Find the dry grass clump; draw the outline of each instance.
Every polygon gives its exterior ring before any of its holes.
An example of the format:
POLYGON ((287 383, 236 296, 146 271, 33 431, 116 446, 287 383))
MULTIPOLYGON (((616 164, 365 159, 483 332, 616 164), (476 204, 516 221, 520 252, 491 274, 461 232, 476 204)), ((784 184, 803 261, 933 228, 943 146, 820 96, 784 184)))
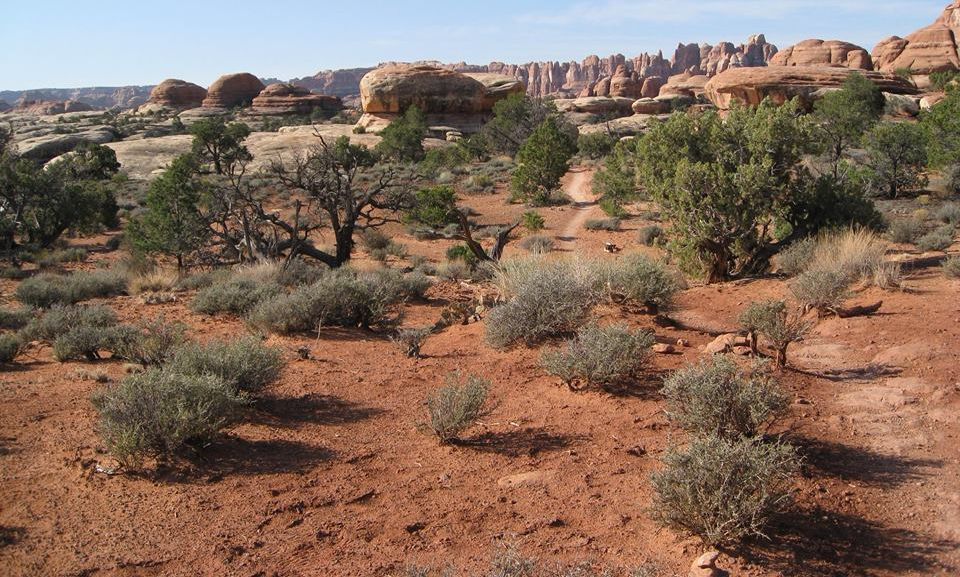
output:
POLYGON ((795 298, 808 310, 816 310, 821 314, 828 312, 834 312, 841 307, 850 295, 850 282, 846 274, 839 270, 813 270, 804 273, 795 279, 790 287, 795 298))
POLYGON ((645 366, 650 356, 650 348, 656 340, 650 331, 634 331, 625 325, 600 326, 588 325, 577 332, 576 336, 559 349, 545 352, 540 363, 549 374, 559 377, 572 389, 580 389, 591 386, 608 386, 620 384, 636 377, 645 366))
POLYGON ((666 379, 662 392, 667 402, 667 416, 693 435, 715 435, 725 438, 754 437, 787 409, 787 398, 770 378, 759 370, 747 375, 729 358, 719 355, 710 360, 678 370, 666 379))
POLYGON ((446 385, 431 394, 426 401, 429 420, 420 427, 432 432, 443 445, 458 440, 461 434, 474 424, 477 420, 490 413, 492 409, 487 403, 491 382, 475 375, 461 376, 458 372, 448 375, 446 385))
POLYGON ((765 443, 749 438, 726 438, 710 435, 694 439, 686 449, 671 448, 663 459, 665 468, 651 476, 655 494, 652 509, 653 518, 661 525, 698 538, 707 546, 734 545, 748 537, 765 537, 766 527, 773 516, 785 509, 792 502, 791 485, 800 465, 794 447, 784 443, 765 443))
POLYGON ((180 278, 177 272, 171 269, 162 269, 158 268, 151 271, 133 275, 129 280, 128 286, 131 294, 139 294, 149 292, 157 293, 162 292, 171 292, 177 290, 180 278))
POLYGON ((497 272, 496 280, 502 296, 508 299, 506 303, 492 309, 486 318, 486 339, 493 347, 502 348, 521 342, 531 345, 550 337, 561 336, 573 332, 585 323, 593 306, 596 302, 598 293, 594 286, 595 279, 586 268, 574 261, 548 261, 534 257, 514 259, 502 263, 497 272))
POLYGON ((819 239, 811 261, 806 268, 807 271, 841 271, 851 283, 871 280, 875 270, 883 264, 886 252, 883 241, 874 233, 865 229, 854 229, 825 235, 819 239))

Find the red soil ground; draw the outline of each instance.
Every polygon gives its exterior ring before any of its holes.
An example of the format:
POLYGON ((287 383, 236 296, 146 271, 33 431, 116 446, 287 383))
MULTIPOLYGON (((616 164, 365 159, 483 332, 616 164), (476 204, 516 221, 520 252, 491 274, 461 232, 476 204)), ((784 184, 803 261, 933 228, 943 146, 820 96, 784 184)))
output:
MULTIPOLYGON (((538 350, 494 351, 483 342, 483 322, 453 327, 426 341, 423 360, 406 359, 385 335, 357 330, 324 330, 318 338, 269 338, 287 351, 284 375, 257 403, 250 418, 189 463, 144 474, 110 474, 115 462, 103 451, 89 397, 101 384, 78 378, 79 370, 102 371, 117 381, 125 375, 120 362, 56 363, 48 348, 33 348, 0 377, 0 575, 126 576, 179 575, 400 576, 408 563, 475 570, 484 567, 496 540, 510 535, 525 553, 550 561, 595 561, 611 567, 629 567, 653 560, 682 575, 699 551, 697 543, 656 528, 646 512, 652 498, 649 477, 669 443, 684 436, 666 421, 658 391, 664 373, 699 358, 712 333, 735 329, 737 315, 751 300, 787 294, 786 282, 774 278, 712 286, 695 286, 684 292, 672 317, 682 328, 657 326, 650 317, 607 306, 602 317, 654 329, 662 343, 688 339, 692 346, 654 359, 643 383, 621 391, 573 393, 542 372, 538 350), (473 430, 463 446, 443 447, 416 429, 424 414, 423 399, 454 369, 490 378, 498 409, 473 430), (297 360, 298 347, 309 347, 312 359, 297 360)), ((812 335, 791 350, 792 367, 779 376, 793 400, 789 418, 779 426, 806 456, 794 511, 773 528, 771 541, 751 544, 744 554, 722 557, 720 564, 737 576, 958 575, 960 566, 960 281, 945 280, 934 267, 908 270, 905 292, 866 291, 857 301, 885 300, 879 315, 821 322, 812 335)), ((124 322, 157 317, 186 322, 196 340, 244 334, 243 321, 194 315, 186 306, 184 301, 147 307, 134 296, 109 300, 124 322)), ((621 233, 576 232, 577 240, 560 246, 598 257, 606 240, 634 248, 638 220, 621 233)), ((509 221, 525 210, 496 196, 469 199, 485 222, 509 221)), ((407 309, 404 324, 414 326, 436 321, 445 302, 440 297, 407 309)), ((545 210, 550 234, 569 237, 568 222, 589 210, 567 207, 545 210)), ((412 254, 441 255, 445 243, 404 240, 412 254)), ((3 280, 0 286, 8 301, 15 284, 3 280)), ((438 296, 461 290, 453 285, 433 289, 438 296)), ((573 174, 571 186, 585 186, 584 178, 573 174)))

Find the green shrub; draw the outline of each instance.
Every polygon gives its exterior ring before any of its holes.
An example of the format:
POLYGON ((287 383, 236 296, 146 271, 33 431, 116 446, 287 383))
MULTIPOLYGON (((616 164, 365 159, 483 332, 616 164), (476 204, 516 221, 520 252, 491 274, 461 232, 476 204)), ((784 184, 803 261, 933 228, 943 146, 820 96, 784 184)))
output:
POLYGON ((638 235, 638 239, 640 243, 646 246, 653 246, 659 242, 663 238, 664 232, 662 228, 658 225, 647 225, 640 229, 638 235))
POLYGON ((26 308, 12 309, 0 308, 0 329, 11 330, 19 330, 28 325, 35 315, 33 310, 26 308))
POLYGON ((952 245, 954 241, 954 230, 952 226, 948 225, 939 228, 919 238, 916 243, 917 247, 925 252, 934 251, 944 251, 952 245))
POLYGON ((279 348, 265 346, 259 338, 248 336, 231 341, 213 341, 203 345, 195 343, 183 344, 174 351, 164 370, 190 376, 213 376, 223 383, 230 391, 250 393, 256 392, 277 380, 283 365, 282 353, 279 348))
POLYGON ((19 301, 26 305, 45 309, 57 304, 73 304, 86 300, 114 296, 126 292, 126 278, 119 272, 105 271, 79 272, 66 276, 47 274, 41 274, 23 281, 16 289, 16 295, 19 301))
POLYGON ((274 282, 261 283, 253 279, 240 277, 234 277, 227 280, 215 283, 199 291, 191 303, 191 308, 196 312, 209 315, 224 313, 243 315, 264 301, 276 296, 282 292, 280 285, 274 282))
POLYGON ((955 279, 960 278, 960 257, 954 256, 945 260, 942 265, 942 269, 943 273, 946 277, 955 279))
POLYGON ((799 460, 794 449, 786 443, 761 443, 749 438, 731 439, 708 436, 696 439, 684 450, 671 449, 664 457, 664 469, 653 474, 651 479, 655 493, 652 508, 653 518, 661 525, 699 538, 708 546, 734 545, 745 538, 754 536, 765 537, 765 530, 771 518, 791 504, 791 485, 799 467, 799 460))
POLYGON ((91 327, 105 329, 117 325, 117 317, 113 310, 109 307, 102 305, 85 306, 81 305, 71 305, 67 306, 55 305, 39 317, 34 318, 22 332, 26 340, 37 340, 50 342, 78 327, 91 327))
POLYGON ((620 231, 621 222, 620 218, 605 218, 603 219, 593 219, 587 220, 584 224, 584 229, 591 231, 620 231))
POLYGON ((185 327, 180 323, 169 324, 160 318, 150 321, 142 322, 136 326, 123 325, 114 328, 111 338, 110 349, 114 357, 120 358, 146 366, 163 364, 171 359, 176 349, 183 344, 185 327))
POLYGON ((250 313, 248 319, 254 327, 282 334, 315 331, 322 326, 362 327, 367 328, 385 322, 392 308, 404 299, 415 286, 404 282, 403 276, 393 271, 357 272, 347 267, 328 272, 317 283, 297 289, 288 295, 279 295, 263 302, 250 313))
POLYGON ((597 132, 589 134, 581 134, 577 140, 578 152, 584 158, 595 160, 601 159, 608 155, 612 152, 618 141, 612 136, 603 132, 597 132))
POLYGON ((171 457, 187 445, 199 447, 213 439, 219 432, 236 420, 246 402, 219 378, 209 375, 185 375, 167 370, 152 369, 143 373, 132 375, 117 385, 103 389, 93 396, 93 402, 100 415, 99 430, 108 449, 124 465, 137 465, 147 456, 171 457))
POLYGON ((900 244, 913 244, 923 235, 924 231, 923 223, 915 219, 899 219, 891 222, 887 230, 887 238, 892 242, 900 244))
POLYGON ((752 304, 741 313, 739 321, 742 327, 750 333, 752 353, 757 354, 757 337, 762 336, 772 345, 776 354, 776 364, 780 367, 786 366, 787 360, 787 350, 790 344, 801 339, 811 327, 810 323, 804 321, 801 317, 788 315, 786 303, 782 301, 760 301, 752 304))
POLYGON ((621 257, 614 262, 601 268, 601 276, 611 296, 616 300, 625 300, 634 302, 650 308, 654 312, 659 312, 670 308, 677 293, 684 288, 683 278, 668 270, 663 264, 656 262, 641 254, 635 253, 621 257))
POLYGON ((608 386, 620 384, 637 376, 645 365, 650 355, 650 348, 655 342, 653 334, 648 331, 633 331, 625 325, 617 325, 602 327, 595 325, 589 325, 580 329, 574 338, 566 342, 564 346, 557 350, 545 352, 542 356, 541 364, 549 374, 559 377, 571 388, 584 388, 590 386, 608 386))
POLYGON ((755 435, 787 409, 787 398, 770 378, 760 373, 744 374, 731 359, 723 356, 716 356, 710 360, 678 370, 666 379, 662 392, 668 404, 667 414, 669 418, 691 433, 699 435, 716 435, 727 438, 755 435))
POLYGON ((555 246, 554 240, 550 237, 543 235, 532 235, 534 236, 525 237, 520 244, 521 248, 529 252, 536 254, 543 254, 551 252, 554 250, 555 246))
POLYGON ((491 382, 474 375, 468 375, 464 378, 458 372, 448 375, 446 385, 429 395, 426 402, 429 420, 420 426, 436 435, 442 445, 458 440, 460 435, 481 418, 492 410, 487 403, 491 382))
POLYGON ((75 327, 53 339, 53 356, 58 362, 75 361, 93 361, 100 359, 100 352, 104 350, 110 350, 113 344, 116 333, 114 326, 106 328, 86 325, 75 327))
POLYGON ((811 236, 792 243, 780 252, 777 257, 777 263, 780 272, 791 277, 796 276, 804 272, 812 261, 817 247, 817 240, 811 236))
POLYGON ((22 342, 18 335, 6 333, 4 334, 0 334, 0 363, 7 364, 13 362, 20 353, 22 346, 22 342))
POLYGON ((534 258, 509 261, 500 263, 499 276, 502 294, 509 299, 506 303, 492 309, 486 319, 486 339, 493 347, 502 348, 520 342, 532 345, 547 338, 571 333, 583 325, 597 299, 591 277, 569 262, 549 262, 534 258))
POLYGON ((790 286, 793 296, 808 310, 816 310, 820 313, 833 312, 843 305, 849 295, 850 282, 847 275, 841 270, 812 270, 802 274, 796 278, 790 286))
POLYGON ((954 202, 950 202, 942 205, 938 210, 936 214, 936 219, 945 224, 951 225, 955 227, 960 226, 960 203, 954 202))
POLYGON ((530 232, 537 232, 543 230, 545 226, 545 219, 538 212, 530 210, 524 213, 522 217, 523 226, 530 232))

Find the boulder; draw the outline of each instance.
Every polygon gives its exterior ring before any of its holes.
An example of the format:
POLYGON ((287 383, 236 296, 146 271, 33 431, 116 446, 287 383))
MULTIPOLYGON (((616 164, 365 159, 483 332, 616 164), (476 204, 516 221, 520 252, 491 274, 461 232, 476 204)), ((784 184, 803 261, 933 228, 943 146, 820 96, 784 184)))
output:
POLYGON ((207 95, 207 90, 198 85, 178 79, 166 79, 158 85, 151 92, 147 102, 151 104, 173 109, 182 110, 199 107, 207 95))
POLYGON ((635 114, 656 115, 670 113, 670 101, 658 100, 651 98, 642 98, 632 103, 632 109, 635 114))
POLYGON ((561 112, 584 113, 603 116, 617 115, 621 116, 628 116, 633 114, 633 107, 634 100, 627 98, 601 97, 597 96, 595 97, 585 97, 574 99, 558 99, 554 101, 557 108, 561 112))
POLYGON ((49 133, 17 141, 16 146, 21 156, 45 162, 58 156, 72 151, 82 143, 87 142, 98 144, 104 144, 120 140, 120 135, 112 126, 91 126, 70 134, 49 133))
POLYGON ((656 98, 659 94, 666 81, 663 77, 657 76, 652 76, 644 79, 641 91, 641 98, 656 98))
POLYGON ((250 104, 265 88, 264 84, 254 75, 247 73, 237 73, 222 76, 208 88, 207 95, 202 102, 203 108, 231 108, 250 104))
POLYGON ((911 34, 904 38, 894 36, 881 41, 873 50, 873 60, 877 70, 890 73, 903 69, 909 69, 917 76, 927 76, 935 72, 960 69, 960 49, 958 49, 958 36, 960 36, 960 0, 954 0, 934 23, 911 34))
POLYGON ((620 65, 610 80, 608 96, 613 97, 619 97, 635 99, 639 98, 641 95, 643 84, 636 76, 628 71, 625 65, 620 65))
POLYGON ((873 70, 873 62, 870 55, 864 48, 847 42, 836 40, 809 39, 784 49, 775 54, 769 62, 770 66, 832 66, 845 67, 866 70, 873 70))
POLYGON ((391 65, 376 69, 365 75, 360 84, 362 108, 366 114, 400 114, 415 105, 426 114, 477 114, 489 111, 491 107, 486 97, 486 88, 483 83, 462 73, 426 65, 391 65))
POLYGON ((709 551, 701 556, 692 563, 688 577, 729 577, 729 573, 717 567, 716 563, 719 558, 720 553, 716 551, 709 551))
POLYGON ((894 94, 915 94, 918 89, 904 79, 892 74, 866 71, 855 71, 849 68, 827 67, 804 67, 771 66, 767 67, 731 69, 710 79, 705 88, 706 95, 720 110, 728 110, 735 100, 754 107, 769 96, 777 105, 798 97, 808 106, 813 100, 813 94, 822 89, 841 86, 852 73, 859 72, 876 84, 882 91, 894 94))
POLYGON ((920 111, 920 101, 917 97, 905 95, 887 93, 883 93, 885 100, 885 108, 884 113, 889 116, 908 117, 915 117, 919 115, 920 111))
POLYGON ((704 93, 705 87, 709 79, 706 75, 695 75, 688 73, 683 73, 670 77, 660 91, 659 96, 675 97, 680 96, 694 98, 704 93))
POLYGON ((499 101, 516 94, 521 95, 526 93, 526 87, 523 82, 513 77, 492 73, 465 73, 466 76, 482 83, 485 89, 484 99, 482 107, 485 111, 492 110, 494 105, 499 101))
POLYGON ((920 106, 921 110, 928 110, 946 98, 946 94, 942 92, 933 93, 927 94, 921 98, 920 102, 920 106))
POLYGON ((297 114, 301 115, 312 114, 317 111, 323 113, 327 116, 332 116, 342 109, 342 102, 338 97, 315 94, 303 87, 287 83, 277 83, 267 86, 252 102, 252 111, 258 114, 273 115, 297 114))

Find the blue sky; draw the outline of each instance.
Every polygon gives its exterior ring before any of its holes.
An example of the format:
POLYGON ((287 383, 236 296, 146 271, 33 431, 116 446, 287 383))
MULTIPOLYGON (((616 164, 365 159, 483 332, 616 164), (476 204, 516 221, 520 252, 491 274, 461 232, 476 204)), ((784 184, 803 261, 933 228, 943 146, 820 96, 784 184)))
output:
POLYGON ((622 53, 628 56, 661 49, 669 56, 678 42, 743 42, 750 34, 765 33, 769 41, 783 47, 806 38, 839 38, 870 48, 889 35, 905 35, 932 22, 948 2, 944 0, 602 0, 587 2, 572 0, 485 0, 481 2, 404 0, 383 1, 211 0, 144 2, 137 0, 50 0, 40 3, 12 1, 0 11, 0 89, 154 84, 171 76, 207 85, 222 73, 248 71, 261 76, 285 79, 310 75, 320 70, 374 65, 382 61, 429 59, 478 63, 497 61, 517 63, 539 60, 581 60, 585 55, 622 53))

